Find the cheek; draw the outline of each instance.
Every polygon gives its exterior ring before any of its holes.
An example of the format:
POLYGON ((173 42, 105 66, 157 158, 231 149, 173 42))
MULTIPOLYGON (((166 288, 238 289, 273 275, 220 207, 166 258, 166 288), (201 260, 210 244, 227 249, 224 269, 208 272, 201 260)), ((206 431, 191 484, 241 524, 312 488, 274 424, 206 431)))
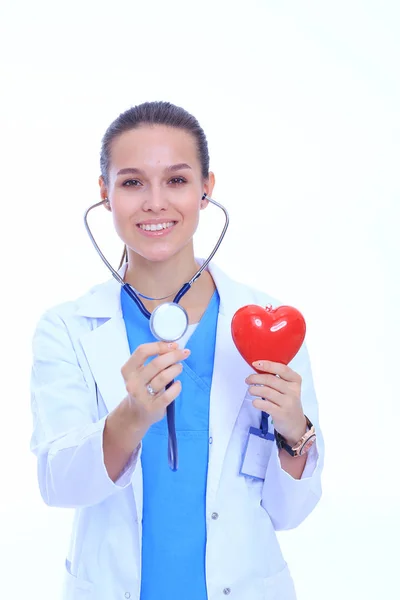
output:
POLYGON ((115 195, 112 202, 112 209, 114 221, 116 223, 122 224, 129 221, 135 211, 135 206, 133 202, 123 197, 123 195, 115 195))
POLYGON ((200 216, 200 203, 196 200, 187 205, 187 207, 182 211, 186 219, 197 226, 199 222, 200 216))
POLYGON ((113 204, 112 211, 112 216, 114 228, 119 237, 125 241, 127 236, 132 229, 131 216, 131 211, 127 210, 126 206, 122 206, 117 204, 113 204))
POLYGON ((198 230, 200 217, 199 212, 194 210, 189 213, 186 213, 185 218, 185 229, 186 233, 190 235, 192 237, 196 232, 198 230))

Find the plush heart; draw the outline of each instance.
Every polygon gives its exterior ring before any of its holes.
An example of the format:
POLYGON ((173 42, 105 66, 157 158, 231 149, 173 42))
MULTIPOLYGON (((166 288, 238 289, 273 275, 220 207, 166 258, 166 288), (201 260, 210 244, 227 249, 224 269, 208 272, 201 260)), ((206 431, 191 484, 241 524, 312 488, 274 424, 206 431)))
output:
POLYGON ((231 330, 234 343, 242 356, 251 367, 259 372, 252 363, 258 360, 267 360, 280 363, 287 364, 293 359, 298 352, 305 338, 306 328, 305 320, 298 310, 289 306, 283 306, 273 309, 270 305, 265 308, 257 305, 246 305, 238 310, 233 317, 231 325, 231 330))

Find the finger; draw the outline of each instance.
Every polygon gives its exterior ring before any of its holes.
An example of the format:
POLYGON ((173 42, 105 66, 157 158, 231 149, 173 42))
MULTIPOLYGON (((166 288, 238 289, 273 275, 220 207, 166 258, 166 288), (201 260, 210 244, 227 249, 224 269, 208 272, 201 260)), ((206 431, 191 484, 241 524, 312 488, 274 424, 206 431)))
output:
POLYGON ((174 350, 178 347, 178 343, 154 342, 143 344, 137 347, 121 370, 123 376, 126 380, 127 375, 143 366, 150 357, 165 354, 174 350))
POLYGON ((178 343, 155 342, 139 345, 129 359, 123 366, 121 370, 122 374, 125 380, 129 373, 143 366, 149 357, 159 355, 163 355, 172 351, 178 348, 178 343))
MULTIPOLYGON (((146 390, 147 385, 159 374, 172 365, 184 360, 190 355, 190 351, 188 349, 182 350, 178 349, 159 356, 149 362, 144 367, 140 367, 131 371, 126 371, 124 377, 126 388, 129 394, 135 398, 142 397, 145 402, 148 398, 148 394, 146 390)), ((167 383, 173 379, 171 378, 167 383)), ((159 387, 162 389, 163 385, 159 387)))
POLYGON ((269 414, 274 421, 279 417, 280 411, 280 407, 271 401, 262 399, 256 398, 252 403, 255 408, 269 414))
POLYGON ((161 391, 182 372, 183 368, 182 363, 177 363, 165 369, 149 382, 152 388, 157 394, 161 391))
POLYGON ((253 366, 258 370, 277 375, 286 381, 290 382, 301 383, 301 376, 290 368, 290 367, 284 364, 265 360, 259 360, 252 363, 253 366))
POLYGON ((280 407, 284 404, 285 395, 278 391, 272 389, 272 388, 265 386, 249 386, 249 393, 256 397, 262 398, 271 402, 280 407))
POLYGON ((269 387, 282 393, 286 393, 288 390, 288 382, 284 380, 273 375, 267 374, 252 374, 246 378, 245 382, 250 385, 264 385, 269 387))
POLYGON ((177 348, 177 350, 158 356, 140 369, 139 376, 140 381, 147 384, 148 382, 152 380, 158 375, 171 366, 184 360, 190 355, 190 350, 186 349, 182 350, 177 348))
POLYGON ((166 407, 173 401, 178 397, 181 392, 182 387, 180 381, 174 381, 174 383, 166 390, 162 393, 156 398, 155 403, 157 405, 161 408, 166 407))

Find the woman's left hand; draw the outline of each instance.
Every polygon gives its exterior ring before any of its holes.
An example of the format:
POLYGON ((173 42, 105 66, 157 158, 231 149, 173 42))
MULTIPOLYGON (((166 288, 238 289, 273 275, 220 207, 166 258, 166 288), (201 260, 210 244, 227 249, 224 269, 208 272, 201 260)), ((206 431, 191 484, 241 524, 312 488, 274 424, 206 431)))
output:
POLYGON ((307 430, 307 424, 301 402, 301 387, 302 381, 301 376, 286 365, 265 360, 253 362, 253 367, 266 372, 261 374, 252 374, 246 378, 246 382, 249 386, 249 394, 259 397, 252 402, 254 407, 271 415, 275 430, 285 438, 288 444, 292 446, 298 442, 307 430))

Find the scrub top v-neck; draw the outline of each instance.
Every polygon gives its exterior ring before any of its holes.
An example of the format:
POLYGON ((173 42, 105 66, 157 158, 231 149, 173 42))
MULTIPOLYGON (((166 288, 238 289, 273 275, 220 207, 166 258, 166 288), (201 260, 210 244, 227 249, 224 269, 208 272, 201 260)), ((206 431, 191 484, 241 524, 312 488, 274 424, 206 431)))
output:
MULTIPOLYGON (((175 600, 186 598, 193 600, 207 600, 205 564, 206 538, 206 490, 209 443, 209 408, 211 384, 213 372, 216 333, 219 305, 219 296, 216 290, 204 314, 185 345, 192 351, 190 355, 183 363, 183 370, 178 378, 182 385, 182 390, 175 402, 175 418, 178 446, 178 470, 174 473, 167 464, 168 433, 166 416, 149 429, 142 441, 143 499, 142 570, 141 600, 175 600)), ((121 292, 121 304, 131 354, 140 344, 156 341, 149 330, 149 322, 126 295, 121 292)))

